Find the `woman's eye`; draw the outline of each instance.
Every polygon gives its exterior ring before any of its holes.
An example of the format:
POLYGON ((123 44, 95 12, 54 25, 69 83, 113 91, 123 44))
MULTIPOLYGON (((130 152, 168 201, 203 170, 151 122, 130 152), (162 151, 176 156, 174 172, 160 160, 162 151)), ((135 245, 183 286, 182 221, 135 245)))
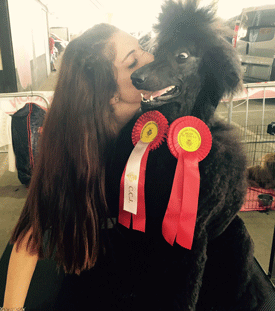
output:
POLYGON ((137 64, 138 62, 139 61, 135 58, 134 62, 130 65, 127 67, 130 69, 134 68, 137 64))
POLYGON ((177 57, 177 62, 180 63, 184 62, 189 56, 188 53, 184 52, 182 53, 180 53, 177 57))

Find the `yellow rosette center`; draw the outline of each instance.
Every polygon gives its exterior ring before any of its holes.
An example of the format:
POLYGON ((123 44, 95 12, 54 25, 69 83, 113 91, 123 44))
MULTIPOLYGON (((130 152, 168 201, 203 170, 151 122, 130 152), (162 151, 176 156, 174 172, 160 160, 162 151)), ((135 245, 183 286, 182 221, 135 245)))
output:
POLYGON ((157 123, 153 121, 148 121, 143 127, 140 136, 141 141, 145 143, 149 143, 153 141, 156 137, 158 133, 158 127, 157 123))
POLYGON ((201 136, 199 132, 194 128, 190 127, 186 127, 182 129, 181 129, 178 134, 178 142, 181 148, 189 152, 194 152, 198 150, 201 145, 201 136))

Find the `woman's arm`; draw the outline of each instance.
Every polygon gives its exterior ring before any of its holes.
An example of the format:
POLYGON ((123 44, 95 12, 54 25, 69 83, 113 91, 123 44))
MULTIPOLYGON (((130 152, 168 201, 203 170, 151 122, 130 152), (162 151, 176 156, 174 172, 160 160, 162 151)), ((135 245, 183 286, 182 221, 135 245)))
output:
POLYGON ((38 254, 36 255, 31 254, 27 251, 26 247, 29 236, 31 233, 30 231, 24 238, 20 247, 18 251, 16 251, 16 242, 14 245, 10 258, 8 270, 6 286, 4 300, 4 308, 16 308, 23 307, 24 305, 27 294, 32 277, 38 260, 38 254))

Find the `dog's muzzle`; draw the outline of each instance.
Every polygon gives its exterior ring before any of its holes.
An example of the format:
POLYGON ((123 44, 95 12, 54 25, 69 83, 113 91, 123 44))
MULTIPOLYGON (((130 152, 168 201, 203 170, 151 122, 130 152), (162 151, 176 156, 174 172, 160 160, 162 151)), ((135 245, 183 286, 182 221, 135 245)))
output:
POLYGON ((148 108, 160 106, 175 100, 175 98, 181 94, 180 87, 173 85, 169 85, 163 88, 156 90, 150 90, 150 84, 148 72, 148 66, 144 66, 134 72, 131 76, 132 84, 139 90, 145 90, 144 94, 141 94, 141 105, 148 108))
POLYGON ((142 71, 140 71, 140 69, 136 70, 131 76, 132 84, 138 89, 143 89, 144 87, 144 85, 147 79, 147 75, 142 71))

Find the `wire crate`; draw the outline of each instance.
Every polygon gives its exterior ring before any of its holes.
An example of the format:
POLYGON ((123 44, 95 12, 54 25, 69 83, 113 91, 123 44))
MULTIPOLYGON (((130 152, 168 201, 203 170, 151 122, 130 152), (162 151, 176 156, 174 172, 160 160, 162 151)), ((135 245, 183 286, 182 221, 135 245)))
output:
MULTIPOLYGON (((271 135, 267 133, 267 129, 268 125, 254 125, 239 129, 239 133, 244 146, 247 157, 248 165, 249 167, 253 167, 262 165, 264 160, 263 158, 268 154, 275 154, 275 136, 271 135)), ((268 189, 257 187, 248 187, 246 196, 245 201, 242 207, 241 211, 262 211, 270 209, 275 209, 275 188, 268 189), (267 206, 261 206, 258 199, 258 194, 268 194, 273 197, 273 201, 271 205, 267 206)))
POLYGON ((248 187, 246 197, 243 206, 242 205, 241 211, 265 211, 271 209, 271 210, 275 210, 275 193, 274 189, 267 189, 251 187, 248 187), (259 204, 258 197, 259 194, 268 194, 272 196, 274 200, 270 206, 262 206, 259 204))

